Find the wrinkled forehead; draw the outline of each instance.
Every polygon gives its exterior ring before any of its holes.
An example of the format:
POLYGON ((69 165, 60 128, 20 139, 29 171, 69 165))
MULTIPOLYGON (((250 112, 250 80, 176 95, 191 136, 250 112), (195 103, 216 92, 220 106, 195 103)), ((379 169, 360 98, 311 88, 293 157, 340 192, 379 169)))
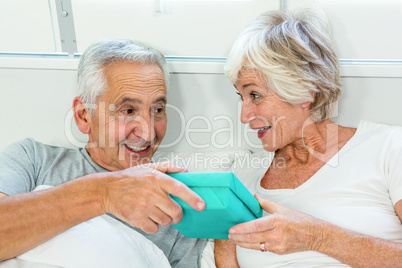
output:
POLYGON ((103 67, 104 76, 108 81, 110 86, 111 84, 123 81, 123 82, 127 79, 132 79, 133 82, 145 82, 149 80, 160 80, 161 83, 165 84, 165 80, 162 69, 156 64, 152 63, 137 63, 126 61, 118 61, 107 65, 103 67))
POLYGON ((268 79, 266 74, 255 68, 250 68, 244 67, 239 70, 237 79, 234 85, 235 85, 236 88, 249 83, 255 83, 261 85, 267 86, 268 84, 268 79))
POLYGON ((124 98, 128 98, 140 100, 154 101, 163 97, 166 98, 166 85, 163 73, 159 66, 155 64, 146 64, 126 62, 119 62, 105 68, 105 76, 107 84, 107 88, 104 94, 110 101, 115 102, 119 101, 124 98))

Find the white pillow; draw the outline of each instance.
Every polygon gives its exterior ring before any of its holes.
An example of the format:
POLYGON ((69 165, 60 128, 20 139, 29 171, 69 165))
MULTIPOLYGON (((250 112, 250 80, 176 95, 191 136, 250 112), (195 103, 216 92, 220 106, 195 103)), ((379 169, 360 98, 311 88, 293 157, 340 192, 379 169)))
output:
POLYGON ((166 257, 160 249, 145 237, 129 227, 109 216, 103 215, 80 224, 66 231, 44 243, 25 253, 17 256, 17 259, 33 262, 59 266, 67 268, 85 268, 92 267, 103 268, 117 267, 121 268, 142 267, 171 267, 166 257))
POLYGON ((17 257, 17 258, 28 261, 59 266, 67 268, 82 268, 92 267, 103 268, 117 267, 121 268, 130 267, 170 267, 169 263, 163 252, 150 241, 140 234, 109 216, 105 215, 90 220, 76 226, 29 251, 17 257))

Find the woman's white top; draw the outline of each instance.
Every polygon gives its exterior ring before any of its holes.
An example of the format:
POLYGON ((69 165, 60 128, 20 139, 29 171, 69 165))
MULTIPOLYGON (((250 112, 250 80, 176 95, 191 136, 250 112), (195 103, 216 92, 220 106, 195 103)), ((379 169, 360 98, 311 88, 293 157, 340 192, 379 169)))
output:
MULTIPOLYGON (((263 197, 283 205, 309 214, 332 223, 338 226, 364 234, 398 242, 402 242, 402 225, 393 207, 402 197, 402 128, 376 124, 362 121, 359 125, 355 134, 334 157, 307 181, 295 189, 266 190, 261 187, 260 183, 273 158, 273 153, 266 152, 258 153, 236 161, 233 166, 232 170, 252 194, 257 193, 263 197)), ((323 254, 311 251, 282 255, 237 247, 237 257, 241 267, 349 267, 337 260, 323 254)), ((280 165, 284 163, 272 163, 280 165)), ((269 215, 265 211, 264 216, 269 215)))

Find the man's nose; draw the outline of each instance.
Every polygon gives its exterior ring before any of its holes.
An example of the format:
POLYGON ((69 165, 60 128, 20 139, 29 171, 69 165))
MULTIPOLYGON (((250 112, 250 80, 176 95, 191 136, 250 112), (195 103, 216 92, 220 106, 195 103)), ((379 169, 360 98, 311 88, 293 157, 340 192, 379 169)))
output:
POLYGON ((133 131, 136 136, 147 142, 151 142, 155 139, 156 135, 155 130, 155 124, 154 120, 151 115, 147 113, 141 115, 136 118, 136 124, 133 131))

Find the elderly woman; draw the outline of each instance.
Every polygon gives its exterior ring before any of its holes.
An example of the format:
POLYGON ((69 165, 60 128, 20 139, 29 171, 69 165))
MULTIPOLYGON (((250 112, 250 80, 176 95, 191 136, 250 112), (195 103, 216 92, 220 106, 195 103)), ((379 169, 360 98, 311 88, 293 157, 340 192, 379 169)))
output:
POLYGON ((241 33, 235 42, 227 61, 226 72, 236 89, 242 101, 241 121, 256 131, 266 153, 264 157, 271 157, 270 168, 244 167, 234 172, 258 200, 265 212, 262 218, 232 227, 229 231, 229 241, 215 241, 216 265, 222 267, 402 267, 402 128, 382 125, 361 121, 357 129, 344 127, 329 120, 341 90, 339 63, 329 33, 325 16, 317 10, 306 9, 292 14, 279 11, 273 11, 262 14, 241 33))

